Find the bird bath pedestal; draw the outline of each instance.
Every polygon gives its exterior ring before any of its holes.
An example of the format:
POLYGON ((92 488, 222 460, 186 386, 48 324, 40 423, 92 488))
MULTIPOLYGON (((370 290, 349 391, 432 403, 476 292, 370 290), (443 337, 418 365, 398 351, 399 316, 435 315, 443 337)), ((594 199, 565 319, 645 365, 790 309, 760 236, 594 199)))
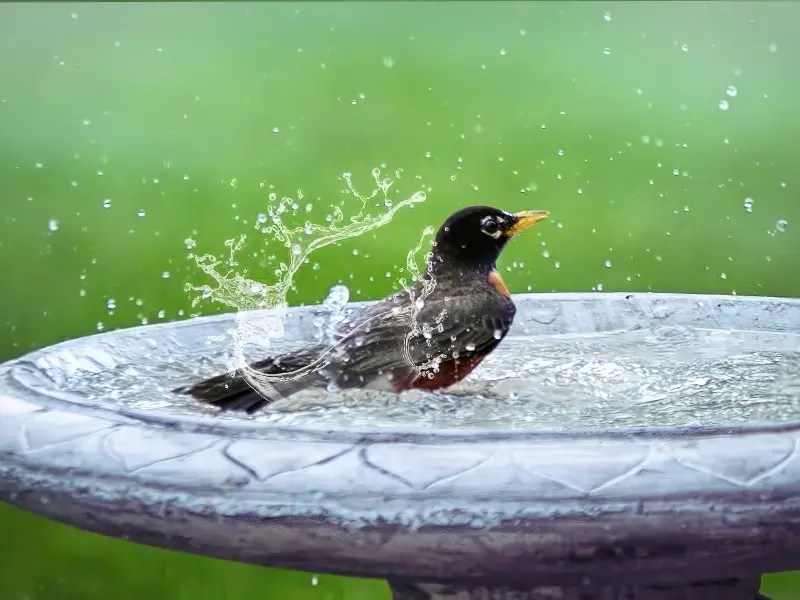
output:
MULTIPOLYGON (((683 599, 754 600, 762 573, 800 568, 800 394, 769 418, 675 425, 543 428, 531 427, 433 427, 424 422, 376 426, 315 421, 253 420, 198 411, 184 397, 154 405, 127 401, 130 395, 142 399, 161 377, 163 391, 186 382, 188 364, 213 373, 205 359, 234 321, 232 314, 98 334, 37 351, 0 366, 0 498, 27 510, 92 531, 162 547, 245 562, 322 572, 388 579, 397 600, 450 599, 668 600, 683 599), (100 398, 78 392, 74 381, 112 376, 129 384, 100 398)), ((720 331, 745 330, 782 340, 783 347, 800 338, 800 301, 787 299, 645 294, 545 294, 517 296, 518 312, 512 332, 538 337, 668 326, 720 331)), ((285 323, 286 339, 305 340, 314 337, 316 306, 290 310, 285 323)))

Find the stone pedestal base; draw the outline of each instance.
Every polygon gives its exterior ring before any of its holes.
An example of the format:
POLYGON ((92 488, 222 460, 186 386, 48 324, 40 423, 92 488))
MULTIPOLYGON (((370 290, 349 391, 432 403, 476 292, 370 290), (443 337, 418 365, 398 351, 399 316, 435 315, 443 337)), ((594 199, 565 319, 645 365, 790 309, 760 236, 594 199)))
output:
POLYGON ((758 593, 760 581, 756 579, 733 579, 721 581, 701 582, 674 587, 659 585, 580 586, 576 587, 544 586, 527 590, 483 587, 464 587, 441 584, 414 583, 390 581, 394 600, 770 600, 758 593))

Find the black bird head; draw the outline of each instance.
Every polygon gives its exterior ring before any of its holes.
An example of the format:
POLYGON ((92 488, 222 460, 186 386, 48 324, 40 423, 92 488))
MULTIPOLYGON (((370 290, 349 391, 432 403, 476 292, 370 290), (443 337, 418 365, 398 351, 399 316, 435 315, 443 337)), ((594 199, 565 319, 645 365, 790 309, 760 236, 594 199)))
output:
POLYGON ((436 236, 432 259, 434 268, 450 267, 469 268, 476 268, 481 271, 493 269, 499 254, 510 239, 521 231, 548 217, 549 213, 542 210, 524 211, 513 214, 488 206, 474 206, 459 210, 448 218, 439 230, 436 236))

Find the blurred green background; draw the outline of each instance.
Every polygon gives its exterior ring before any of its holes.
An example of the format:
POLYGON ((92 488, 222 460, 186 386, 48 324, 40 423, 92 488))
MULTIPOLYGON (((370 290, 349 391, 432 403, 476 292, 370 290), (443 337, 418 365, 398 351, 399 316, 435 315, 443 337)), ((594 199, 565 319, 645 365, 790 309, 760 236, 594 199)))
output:
MULTIPOLYGON (((207 283, 188 255, 184 239, 193 236, 199 253, 227 254, 223 241, 247 232, 250 242, 237 267, 266 283, 285 250, 254 229, 271 192, 294 197, 301 188, 313 221, 322 223, 332 204, 354 200, 342 193, 341 173, 351 171, 356 188, 372 190, 371 169, 384 164, 387 175, 403 169, 390 194, 399 200, 422 188, 428 201, 402 211, 383 229, 322 249, 298 275, 290 303, 319 302, 333 284, 344 282, 355 300, 381 297, 395 288, 408 252, 426 225, 437 225, 457 207, 483 202, 509 209, 548 208, 553 217, 504 251, 501 268, 512 291, 640 290, 799 296, 800 216, 800 119, 798 115, 800 47, 798 3, 745 2, 729 3, 325 2, 257 4, 0 4, 0 275, 0 361, 35 348, 97 331, 229 309, 208 303, 194 310, 183 285, 207 283)), ((178 554, 84 533, 0 505, 0 599, 188 598, 197 599, 386 599, 384 583, 280 571, 178 554)), ((765 577, 764 591, 779 600, 800 598, 800 576, 783 574, 765 577)))

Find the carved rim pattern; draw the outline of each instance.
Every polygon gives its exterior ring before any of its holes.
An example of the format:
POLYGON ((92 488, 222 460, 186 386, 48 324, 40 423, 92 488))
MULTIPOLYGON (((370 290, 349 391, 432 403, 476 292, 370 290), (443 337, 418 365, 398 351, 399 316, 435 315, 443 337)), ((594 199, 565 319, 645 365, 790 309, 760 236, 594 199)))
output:
MULTIPOLYGON (((0 365, 0 496, 24 508, 84 528, 157 545, 243 561, 330 572, 451 582, 570 583, 577 576, 598 581, 681 581, 800 567, 800 423, 759 424, 709 428, 558 432, 426 430, 312 429, 186 417, 85 405, 60 392, 34 393, 28 364, 45 353, 73 348, 83 341, 73 340, 0 365)), ((663 294, 530 294, 517 296, 518 314, 514 327, 531 334, 614 330, 648 322, 800 333, 800 300, 792 299, 663 294)), ((99 334, 93 340, 184 331, 202 324, 223 327, 233 316, 219 316, 99 334)), ((311 330, 315 307, 289 310, 292 327, 301 336, 311 330)))

